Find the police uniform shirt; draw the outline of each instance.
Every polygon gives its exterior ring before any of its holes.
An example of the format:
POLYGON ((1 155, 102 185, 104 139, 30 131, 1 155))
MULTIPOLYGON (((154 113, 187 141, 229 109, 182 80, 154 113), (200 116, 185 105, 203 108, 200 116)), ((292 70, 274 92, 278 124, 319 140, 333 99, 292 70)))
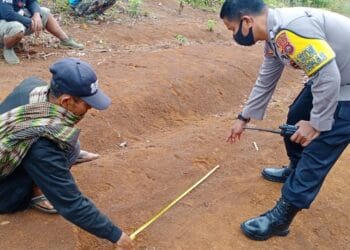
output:
POLYGON ((333 117, 338 101, 350 101, 350 19, 339 14, 319 9, 303 8, 283 8, 279 9, 269 9, 267 25, 269 37, 265 44, 265 54, 263 63, 260 69, 259 75, 253 88, 247 103, 243 111, 243 116, 258 119, 262 119, 269 101, 275 89, 277 83, 286 65, 291 65, 302 69, 309 77, 312 80, 313 108, 310 115, 310 122, 313 127, 320 131, 327 131, 331 129, 333 122, 333 117))

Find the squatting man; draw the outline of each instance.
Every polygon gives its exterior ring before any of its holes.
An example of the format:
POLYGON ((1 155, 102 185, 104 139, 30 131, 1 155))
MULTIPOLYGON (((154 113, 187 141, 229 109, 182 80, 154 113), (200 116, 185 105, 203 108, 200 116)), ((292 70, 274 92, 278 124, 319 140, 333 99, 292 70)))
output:
POLYGON ((49 68, 52 76, 50 85, 36 77, 30 77, 21 82, 0 105, 0 213, 11 213, 25 209, 32 203, 33 186, 37 186, 59 214, 72 223, 99 237, 107 239, 123 249, 133 249, 131 239, 108 218, 97 209, 93 203, 80 192, 70 171, 70 167, 76 160, 80 151, 78 142, 79 130, 73 126, 82 119, 89 109, 94 108, 100 110, 107 109, 111 102, 110 98, 99 88, 96 74, 90 64, 76 58, 66 58, 59 60, 49 68))

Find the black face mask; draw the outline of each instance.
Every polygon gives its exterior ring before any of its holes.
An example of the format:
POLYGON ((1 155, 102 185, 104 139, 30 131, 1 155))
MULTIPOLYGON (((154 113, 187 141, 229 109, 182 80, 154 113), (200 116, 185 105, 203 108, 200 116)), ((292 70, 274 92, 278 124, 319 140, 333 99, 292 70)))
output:
POLYGON ((252 29, 252 26, 249 30, 249 32, 247 36, 244 36, 242 32, 242 30, 243 18, 240 22, 239 29, 235 35, 233 35, 233 39, 239 44, 245 46, 250 46, 255 44, 254 37, 252 29))

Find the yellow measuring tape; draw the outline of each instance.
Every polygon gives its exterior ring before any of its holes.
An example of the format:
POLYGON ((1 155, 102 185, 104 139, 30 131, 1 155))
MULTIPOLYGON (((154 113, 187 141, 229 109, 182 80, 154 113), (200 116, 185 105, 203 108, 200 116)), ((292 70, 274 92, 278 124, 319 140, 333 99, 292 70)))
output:
POLYGON ((206 179, 220 167, 220 165, 218 165, 215 167, 202 178, 186 191, 177 198, 163 209, 155 216, 130 235, 130 237, 133 241, 135 239, 137 235, 145 229, 155 221, 166 212, 174 205, 185 196, 200 184, 206 179))

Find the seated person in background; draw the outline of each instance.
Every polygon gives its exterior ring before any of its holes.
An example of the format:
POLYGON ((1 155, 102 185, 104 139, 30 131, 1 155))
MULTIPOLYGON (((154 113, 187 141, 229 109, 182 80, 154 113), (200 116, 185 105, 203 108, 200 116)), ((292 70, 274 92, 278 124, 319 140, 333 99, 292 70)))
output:
POLYGON ((49 32, 60 40, 60 45, 64 47, 76 49, 83 49, 84 45, 76 42, 64 32, 55 19, 51 14, 49 9, 42 7, 40 7, 36 0, 0 0, 0 42, 3 46, 3 54, 7 63, 12 64, 19 64, 19 59, 16 55, 13 48, 26 35, 34 34, 39 35, 44 28, 49 32))
POLYGON ((76 15, 80 16, 99 15, 103 14, 107 9, 113 6, 116 2, 116 0, 69 0, 69 4, 71 8, 72 8, 76 15))
POLYGON ((109 219, 97 209, 93 203, 81 193, 70 171, 70 167, 76 160, 79 154, 79 145, 77 145, 80 130, 74 127, 84 116, 90 108, 104 110, 110 105, 111 101, 98 87, 97 77, 90 64, 75 58, 64 58, 53 64, 50 69, 52 75, 50 87, 41 79, 34 77, 27 78, 19 85, 12 92, 0 105, 0 213, 11 213, 25 209, 29 206, 33 195, 37 190, 33 189, 33 185, 37 186, 52 204, 59 214, 74 224, 99 237, 107 239, 125 249, 132 249, 132 243, 129 237, 109 219))

